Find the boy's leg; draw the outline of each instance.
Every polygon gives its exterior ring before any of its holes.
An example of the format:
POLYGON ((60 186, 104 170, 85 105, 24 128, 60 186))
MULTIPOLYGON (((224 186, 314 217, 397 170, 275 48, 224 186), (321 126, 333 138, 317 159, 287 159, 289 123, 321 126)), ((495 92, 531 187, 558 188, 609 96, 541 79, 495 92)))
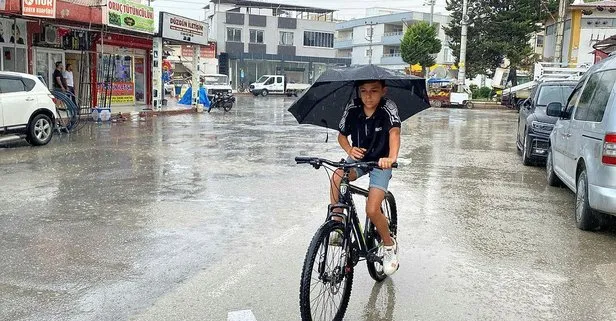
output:
MULTIPOLYGON (((330 200, 332 205, 338 203, 339 191, 340 186, 342 178, 344 174, 343 170, 337 169, 332 175, 330 185, 330 200)), ((358 176, 356 170, 351 170, 349 177, 349 181, 353 181, 357 180, 358 176)))
POLYGON ((394 245, 393 241, 391 237, 387 219, 381 209, 381 205, 385 197, 385 191, 379 188, 371 187, 369 190, 369 194, 366 205, 366 212, 370 220, 375 226, 381 237, 385 246, 392 246, 394 245))

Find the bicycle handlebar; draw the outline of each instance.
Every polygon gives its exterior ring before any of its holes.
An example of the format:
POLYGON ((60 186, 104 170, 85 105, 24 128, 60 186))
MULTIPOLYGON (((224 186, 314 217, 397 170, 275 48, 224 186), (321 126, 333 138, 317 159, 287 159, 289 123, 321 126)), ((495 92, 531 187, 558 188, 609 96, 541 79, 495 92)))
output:
MULTIPOLYGON (((324 164, 341 169, 356 168, 367 168, 371 170, 376 168, 377 169, 381 169, 376 161, 366 162, 356 162, 350 163, 343 160, 339 162, 335 162, 325 159, 314 157, 299 157, 295 157, 296 164, 303 164, 308 163, 315 167, 315 168, 324 164)), ((395 162, 392 164, 392 168, 398 168, 398 164, 399 163, 395 162)))

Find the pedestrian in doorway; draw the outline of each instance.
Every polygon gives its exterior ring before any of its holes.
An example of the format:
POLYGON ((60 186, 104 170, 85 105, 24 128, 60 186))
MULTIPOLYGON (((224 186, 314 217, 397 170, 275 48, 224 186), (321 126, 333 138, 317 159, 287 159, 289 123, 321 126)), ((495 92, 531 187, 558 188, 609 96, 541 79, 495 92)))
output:
POLYGON ((63 76, 65 80, 68 91, 73 95, 71 95, 71 99, 76 105, 76 100, 74 86, 74 78, 73 74, 72 65, 70 64, 66 64, 66 67, 64 73, 63 71, 63 76))
POLYGON ((65 92, 67 92, 67 88, 65 79, 63 75, 64 68, 62 62, 56 62, 56 68, 54 72, 53 73, 53 86, 54 90, 65 92))

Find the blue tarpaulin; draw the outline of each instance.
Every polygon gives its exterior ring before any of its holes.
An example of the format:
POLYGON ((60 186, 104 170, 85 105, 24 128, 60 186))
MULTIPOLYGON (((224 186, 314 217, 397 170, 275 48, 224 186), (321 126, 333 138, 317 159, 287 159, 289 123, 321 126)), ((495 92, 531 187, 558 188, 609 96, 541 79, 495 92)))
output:
MULTIPOLYGON (((211 103, 208 97, 207 96, 206 89, 202 87, 200 88, 199 89, 199 103, 204 105, 204 107, 209 108, 211 103)), ((178 104, 187 105, 192 105, 192 87, 189 87, 182 98, 178 103, 178 104)))

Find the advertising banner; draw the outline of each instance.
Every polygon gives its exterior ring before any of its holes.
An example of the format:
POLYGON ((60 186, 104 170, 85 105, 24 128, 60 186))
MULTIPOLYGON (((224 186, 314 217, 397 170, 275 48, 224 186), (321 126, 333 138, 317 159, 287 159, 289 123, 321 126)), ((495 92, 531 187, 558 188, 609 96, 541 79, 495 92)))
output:
MULTIPOLYGON (((134 104, 134 92, 135 88, 133 82, 117 82, 112 84, 111 101, 111 105, 134 104)), ((99 92, 103 92, 103 85, 101 84, 98 89, 99 92)))
POLYGON ((107 24, 111 26, 139 32, 152 33, 154 32, 154 11, 152 7, 126 0, 108 0, 107 5, 107 24))
POLYGON ((208 43, 207 36, 207 25, 203 22, 168 13, 164 12, 160 12, 161 26, 161 34, 163 38, 175 40, 201 45, 205 45, 208 43))

